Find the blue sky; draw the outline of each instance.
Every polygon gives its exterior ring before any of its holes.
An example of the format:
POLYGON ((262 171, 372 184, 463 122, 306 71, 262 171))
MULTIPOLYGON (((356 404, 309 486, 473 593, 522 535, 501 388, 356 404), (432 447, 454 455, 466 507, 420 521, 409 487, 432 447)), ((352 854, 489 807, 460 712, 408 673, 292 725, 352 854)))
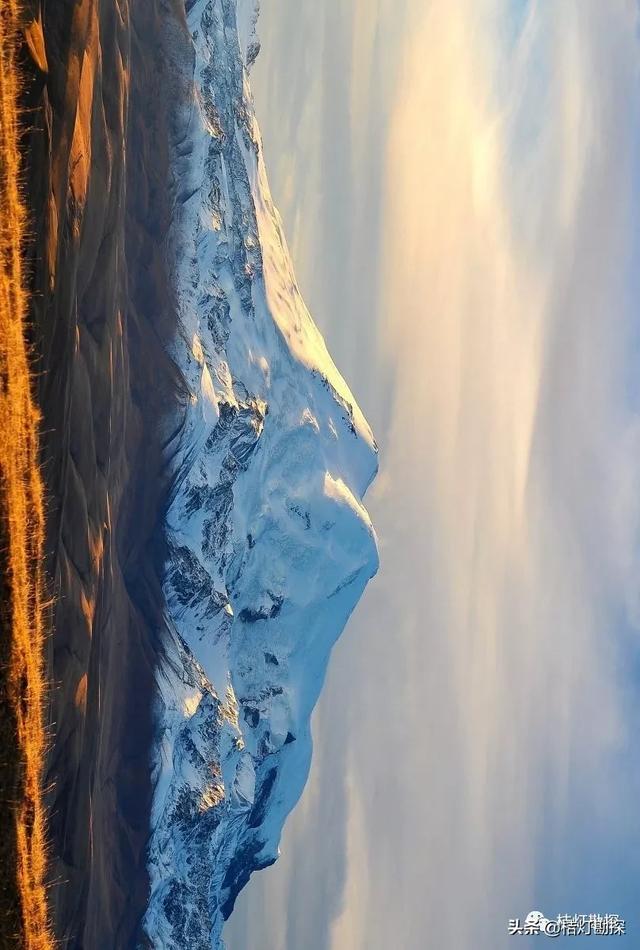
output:
POLYGON ((381 569, 336 650, 314 724, 315 758, 308 790, 286 828, 279 865, 253 878, 226 933, 231 950, 424 950, 492 950, 528 942, 505 934, 507 920, 539 908, 547 914, 620 912, 632 932, 611 946, 638 946, 639 763, 637 742, 638 696, 640 429, 638 414, 637 202, 640 53, 636 4, 582 0, 522 4, 498 0, 324 0, 263 0, 260 26, 263 49, 252 77, 270 178, 306 301, 381 444, 381 473, 367 500, 381 543, 381 569))

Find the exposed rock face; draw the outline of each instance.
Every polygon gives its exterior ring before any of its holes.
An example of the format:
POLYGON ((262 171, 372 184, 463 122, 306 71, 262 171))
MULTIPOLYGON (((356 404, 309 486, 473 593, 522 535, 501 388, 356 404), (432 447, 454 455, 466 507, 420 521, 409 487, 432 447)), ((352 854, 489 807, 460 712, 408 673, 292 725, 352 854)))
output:
POLYGON ((177 432, 167 441, 175 478, 167 519, 169 554, 165 582, 168 639, 158 673, 160 693, 150 864, 151 898, 144 927, 152 947, 219 948, 222 928, 251 872, 275 862, 284 819, 297 800, 307 778, 311 749, 309 719, 323 681, 330 650, 378 563, 375 538, 361 499, 377 467, 376 447, 367 424, 333 364, 299 294, 278 217, 271 203, 248 83, 248 69, 256 51, 254 6, 229 0, 198 0, 189 4, 188 26, 194 45, 183 70, 187 100, 174 128, 172 164, 179 199, 171 232, 180 328, 171 351, 188 385, 177 432))

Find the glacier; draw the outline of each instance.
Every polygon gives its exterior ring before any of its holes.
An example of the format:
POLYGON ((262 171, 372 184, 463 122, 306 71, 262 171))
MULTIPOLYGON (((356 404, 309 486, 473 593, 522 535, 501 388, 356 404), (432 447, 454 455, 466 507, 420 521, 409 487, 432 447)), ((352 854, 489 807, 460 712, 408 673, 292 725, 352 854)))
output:
POLYGON ((186 93, 176 125, 172 164, 177 197, 170 241, 180 326, 171 350, 184 382, 178 414, 167 430, 166 451, 174 472, 166 520, 168 555, 165 572, 166 626, 158 672, 157 734, 153 757, 154 794, 148 861, 150 895, 143 926, 150 947, 170 949, 222 948, 222 928, 251 873, 275 862, 284 821, 299 798, 308 775, 312 749, 310 718, 324 679, 330 651, 378 565, 377 539, 362 499, 377 470, 377 446, 367 422, 333 362, 299 292, 278 214, 270 196, 248 73, 258 52, 256 0, 187 0, 186 9, 190 56, 184 71, 186 93))

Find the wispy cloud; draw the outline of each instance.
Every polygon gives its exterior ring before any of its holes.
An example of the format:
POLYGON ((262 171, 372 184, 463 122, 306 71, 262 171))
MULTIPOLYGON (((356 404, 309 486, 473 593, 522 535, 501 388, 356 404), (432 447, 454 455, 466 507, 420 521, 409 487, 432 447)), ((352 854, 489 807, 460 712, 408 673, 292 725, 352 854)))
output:
MULTIPOLYGON (((360 160, 320 169, 325 197, 348 174, 339 235, 326 224, 321 251, 302 206, 297 217, 317 252, 312 308, 341 352, 335 354, 382 442, 382 472, 369 503, 382 542, 382 569, 336 654, 316 726, 319 759, 304 809, 294 816, 281 869, 264 876, 247 901, 271 894, 246 946, 345 950, 436 947, 488 950, 507 944, 506 921, 539 905, 547 913, 617 911, 640 923, 633 895, 637 874, 639 764, 632 729, 637 720, 640 455, 637 306, 639 250, 636 233, 639 115, 637 12, 633 3, 566 0, 562 3, 461 0, 426 3, 410 0, 401 9, 379 2, 375 30, 359 5, 363 33, 352 23, 349 149, 360 160), (321 276, 331 271, 335 241, 366 249, 365 259, 352 252, 339 279, 323 297, 321 276), (324 920, 304 858, 321 881, 334 880, 324 920), (336 841, 326 803, 327 789, 334 788, 333 805, 345 838, 336 841), (364 214, 367 194, 382 195, 375 219, 364 214), (384 73, 370 50, 386 43, 384 73), (296 916, 296 929, 286 937, 282 913, 296 916), (354 307, 334 313, 341 290, 354 307), (377 100, 383 101, 380 127, 375 126, 377 100), (358 363, 357 339, 369 340, 358 363), (360 288, 369 304, 358 307, 360 288)), ((306 169, 294 160, 287 173, 293 183, 305 182, 306 169)), ((292 31, 295 11, 283 6, 281 20, 292 31)), ((310 126, 305 148, 318 145, 310 126)), ((305 265, 305 243, 293 250, 305 265)))

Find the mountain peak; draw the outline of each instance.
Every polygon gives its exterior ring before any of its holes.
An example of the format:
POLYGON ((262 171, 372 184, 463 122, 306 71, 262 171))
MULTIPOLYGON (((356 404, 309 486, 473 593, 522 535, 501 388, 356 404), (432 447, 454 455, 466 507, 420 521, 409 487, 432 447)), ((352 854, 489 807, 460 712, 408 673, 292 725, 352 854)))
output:
POLYGON ((251 873, 275 862, 283 824, 306 783, 311 757, 310 717, 322 686, 330 651, 378 564, 376 537, 361 499, 377 470, 377 450, 370 428, 333 361, 300 295, 278 215, 270 196, 247 76, 258 9, 253 2, 233 3, 201 0, 192 5, 187 18, 195 53, 185 101, 176 123, 175 174, 180 176, 181 201, 174 221, 175 275, 181 325, 171 353, 184 378, 186 394, 168 450, 174 461, 174 488, 167 518, 169 555, 164 588, 167 605, 164 658, 160 668, 154 776, 155 787, 149 860, 151 895, 144 926, 154 948, 221 947, 223 924, 251 873))

